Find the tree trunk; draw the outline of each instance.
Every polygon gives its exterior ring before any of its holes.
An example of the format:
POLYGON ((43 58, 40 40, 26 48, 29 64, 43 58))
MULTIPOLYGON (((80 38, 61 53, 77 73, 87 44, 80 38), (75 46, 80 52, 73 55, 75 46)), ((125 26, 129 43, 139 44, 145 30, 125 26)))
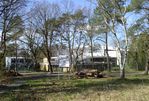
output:
POLYGON ((137 52, 135 53, 136 59, 135 59, 137 71, 139 71, 139 67, 138 60, 138 56, 137 52))
POLYGON ((108 71, 111 72, 111 67, 109 57, 108 50, 106 48, 106 54, 107 66, 108 71))
POLYGON ((0 61, 1 65, 1 68, 0 69, 4 69, 5 67, 5 63, 6 49, 6 19, 4 19, 3 24, 2 32, 1 41, 1 46, 2 52, 0 61))
POLYGON ((84 66, 84 56, 83 58, 85 46, 85 41, 83 44, 83 47, 81 51, 81 62, 82 60, 81 68, 78 69, 81 70, 84 66))
MULTIPOLYGON (((43 33, 45 37, 45 42, 46 46, 45 44, 46 51, 46 55, 48 60, 49 65, 48 66, 48 72, 49 70, 52 74, 53 72, 53 68, 51 64, 51 49, 52 41, 52 37, 53 33, 51 31, 50 40, 48 34, 48 29, 46 25, 45 27, 45 33, 43 33), (50 46, 49 43, 49 39, 50 41, 50 46)), ((46 21, 45 20, 45 22, 46 22, 46 21)))
POLYGON ((47 49, 47 57, 49 65, 48 66, 48 72, 49 70, 52 74, 53 72, 53 68, 51 64, 51 54, 50 49, 51 51, 51 45, 49 50, 48 46, 47 49))
POLYGON ((91 47, 90 45, 91 49, 91 53, 92 63, 92 68, 94 68, 94 64, 93 57, 93 42, 91 41, 93 41, 92 37, 90 37, 90 41, 91 47))
POLYGON ((145 75, 148 75, 149 67, 149 58, 146 63, 145 71, 145 75))
POLYGON ((106 33, 106 52, 107 64, 107 68, 109 72, 111 72, 111 68, 110 63, 108 50, 108 33, 106 31, 105 35, 106 33))
POLYGON ((16 72, 17 71, 17 67, 18 63, 17 64, 18 60, 17 62, 18 58, 18 56, 17 52, 18 54, 17 49, 17 39, 15 39, 16 51, 16 57, 14 58, 16 58, 14 71, 16 72))
POLYGON ((125 55, 124 57, 122 50, 121 52, 120 48, 118 48, 119 56, 119 60, 120 74, 120 79, 124 79, 125 77, 125 55))
POLYGON ((125 77, 125 68, 120 68, 120 79, 124 79, 125 77))
POLYGON ((49 70, 52 74, 53 73, 53 69, 51 64, 51 60, 50 62, 51 58, 48 58, 48 64, 49 62, 48 68, 48 72, 49 70))
POLYGON ((84 56, 83 58, 84 52, 84 47, 86 46, 83 46, 83 49, 81 51, 81 59, 82 63, 81 64, 81 68, 79 68, 79 72, 84 66, 84 58, 83 60, 84 56))
POLYGON ((53 73, 53 69, 51 63, 51 56, 50 49, 48 49, 48 45, 46 50, 47 52, 47 57, 49 65, 48 66, 48 72, 49 70, 52 74, 53 73))
POLYGON ((69 72, 72 70, 73 66, 73 62, 72 57, 73 51, 71 47, 71 41, 69 33, 68 35, 68 42, 69 54, 69 72))
MULTIPOLYGON (((145 71, 145 75, 148 75, 149 67, 149 48, 147 49, 146 58, 146 62, 145 71)), ((148 45, 147 44, 147 46, 148 46, 148 45)))

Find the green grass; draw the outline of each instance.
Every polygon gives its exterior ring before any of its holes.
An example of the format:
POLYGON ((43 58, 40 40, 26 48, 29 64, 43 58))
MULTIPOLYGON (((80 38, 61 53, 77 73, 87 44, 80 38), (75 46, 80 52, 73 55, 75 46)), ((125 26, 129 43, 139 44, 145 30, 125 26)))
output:
POLYGON ((68 77, 59 78, 61 79, 59 81, 57 77, 53 78, 47 78, 32 80, 25 80, 25 84, 23 87, 12 89, 7 92, 3 94, 0 94, 0 101, 148 101, 149 97, 149 76, 141 75, 133 75, 135 76, 130 76, 126 78, 128 79, 120 80, 120 79, 116 77, 112 78, 113 77, 97 79, 92 78, 86 79, 79 79, 73 78, 69 79, 68 77))

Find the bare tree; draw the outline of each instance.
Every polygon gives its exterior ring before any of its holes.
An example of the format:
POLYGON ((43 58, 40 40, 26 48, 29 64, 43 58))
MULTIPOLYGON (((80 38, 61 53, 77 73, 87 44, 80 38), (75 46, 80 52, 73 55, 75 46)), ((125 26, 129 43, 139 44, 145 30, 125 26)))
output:
POLYGON ((0 63, 3 63, 2 65, 4 66, 4 58, 6 54, 6 43, 8 40, 8 33, 11 33, 12 31, 15 27, 16 26, 18 25, 18 21, 17 23, 15 20, 18 15, 20 15, 19 10, 23 9, 21 8, 25 6, 26 0, 1 0, 0 3, 0 30, 2 31, 1 34, 0 50, 1 49, 0 63))
POLYGON ((85 21, 85 16, 83 14, 82 10, 76 10, 76 12, 72 13, 64 13, 60 19, 63 20, 62 27, 62 38, 64 43, 67 43, 68 48, 69 52, 69 61, 70 65, 69 68, 70 66, 70 71, 74 71, 75 69, 76 62, 78 61, 79 49, 82 47, 80 47, 82 43, 83 35, 82 31, 85 24, 83 23, 85 23, 84 19, 85 21))
POLYGON ((56 19, 57 19, 57 18, 60 14, 60 12, 59 5, 53 3, 53 4, 48 3, 50 2, 40 2, 40 5, 39 3, 35 5, 33 9, 31 11, 31 16, 34 20, 34 22, 33 22, 37 30, 37 34, 38 33, 42 36, 43 40, 43 52, 46 57, 47 57, 49 65, 49 70, 47 71, 51 71, 52 74, 53 70, 53 69, 51 65, 51 58, 52 54, 51 52, 52 44, 54 40, 54 35, 56 30, 57 32, 58 25, 59 25, 56 19))
POLYGON ((36 29, 32 22, 32 21, 31 17, 29 20, 28 18, 28 22, 26 26, 25 30, 23 34, 23 41, 22 39, 18 40, 21 41, 24 46, 27 46, 23 48, 26 49, 27 49, 30 54, 32 59, 33 59, 34 65, 34 69, 36 70, 40 69, 38 67, 38 63, 40 59, 40 52, 41 54, 40 50, 41 51, 40 47, 41 49, 42 38, 40 34, 36 33, 36 29))

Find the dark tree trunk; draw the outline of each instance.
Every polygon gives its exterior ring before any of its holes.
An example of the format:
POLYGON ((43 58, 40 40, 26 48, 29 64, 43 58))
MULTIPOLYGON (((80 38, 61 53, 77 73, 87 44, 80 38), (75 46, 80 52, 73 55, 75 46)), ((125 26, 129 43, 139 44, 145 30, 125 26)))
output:
POLYGON ((92 62, 92 68, 94 68, 94 64, 93 57, 93 41, 92 37, 90 37, 90 41, 91 47, 90 45, 91 50, 91 54, 92 62))
POLYGON ((49 45, 48 34, 47 27, 44 34, 45 34, 45 43, 46 53, 45 54, 47 58, 49 64, 48 67, 48 72, 49 70, 52 74, 53 72, 53 68, 51 64, 51 51, 52 39, 52 35, 53 33, 51 31, 50 42, 50 48, 49 45))
POLYGON ((111 72, 111 68, 110 63, 108 50, 108 33, 106 31, 105 35, 106 33, 106 52, 107 64, 107 68, 109 72, 111 72))
POLYGON ((72 50, 71 45, 70 35, 68 33, 68 42, 69 54, 69 68, 68 72, 70 72, 71 71, 73 67, 72 54, 73 54, 72 50))
POLYGON ((17 40, 15 39, 16 51, 16 57, 14 58, 16 58, 14 71, 16 72, 17 71, 17 67, 18 63, 17 64, 18 60, 17 62, 18 58, 18 56, 17 52, 18 54, 17 49, 17 40))
POLYGON ((2 52, 0 61, 1 65, 1 69, 5 68, 5 62, 6 50, 7 46, 6 48, 6 20, 4 20, 3 31, 2 30, 1 42, 1 46, 2 52))
POLYGON ((53 73, 53 69, 51 64, 51 60, 50 62, 51 59, 48 59, 49 64, 48 67, 48 72, 49 70, 52 74, 53 73))

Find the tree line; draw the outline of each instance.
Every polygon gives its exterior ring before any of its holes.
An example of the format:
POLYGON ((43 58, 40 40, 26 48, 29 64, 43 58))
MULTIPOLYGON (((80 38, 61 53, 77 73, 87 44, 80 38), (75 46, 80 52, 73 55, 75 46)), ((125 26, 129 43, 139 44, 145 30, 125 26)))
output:
POLYGON ((3 70, 5 66, 5 57, 9 55, 10 56, 16 56, 19 54, 29 57, 31 57, 36 64, 43 57, 47 57, 49 64, 49 71, 53 72, 53 69, 51 65, 51 57, 55 55, 56 50, 60 55, 62 50, 68 49, 70 66, 70 71, 76 70, 75 66, 78 62, 79 57, 83 58, 84 48, 88 45, 91 52, 91 56, 93 60, 93 53, 96 46, 100 47, 101 43, 106 45, 105 51, 107 58, 107 66, 109 71, 111 71, 111 67, 109 63, 109 58, 108 47, 111 40, 113 45, 115 46, 118 52, 119 60, 118 58, 120 73, 120 78, 125 78, 125 69, 127 66, 139 69, 140 68, 146 70, 146 74, 148 74, 149 62, 149 45, 148 47, 149 40, 148 29, 149 13, 148 0, 85 0, 96 7, 92 8, 89 6, 76 9, 73 2, 69 0, 62 1, 62 4, 56 3, 51 3, 47 1, 42 1, 36 2, 30 7, 28 6, 29 0, 2 0, 0 3, 0 29, 1 33, 0 48, 0 66, 3 70), (140 15, 139 18, 132 22, 129 21, 131 15, 135 17, 135 15, 140 15), (24 10, 30 8, 28 12, 24 10))

